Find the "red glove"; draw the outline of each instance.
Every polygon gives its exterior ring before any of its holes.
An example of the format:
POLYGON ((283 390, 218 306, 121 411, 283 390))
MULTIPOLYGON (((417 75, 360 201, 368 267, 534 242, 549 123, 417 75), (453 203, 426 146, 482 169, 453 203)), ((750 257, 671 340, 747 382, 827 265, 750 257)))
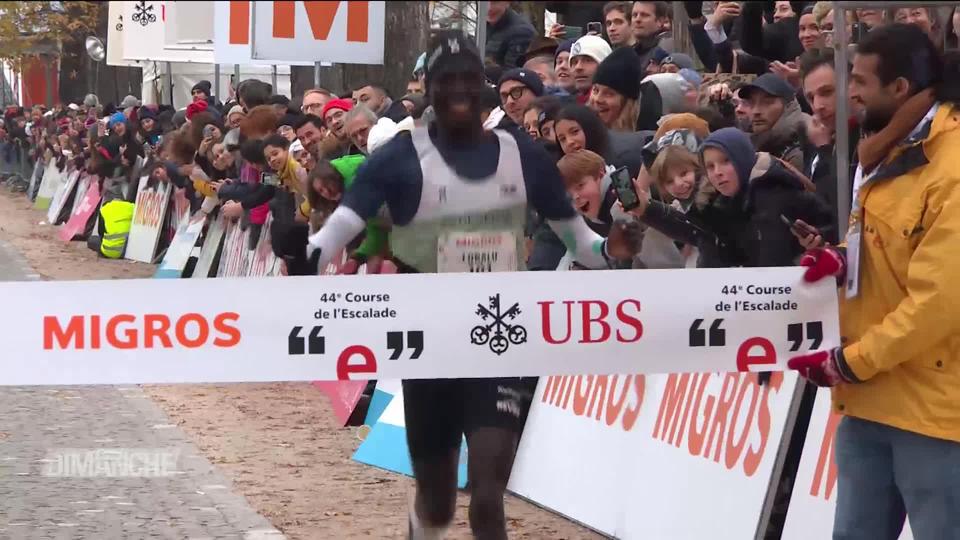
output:
POLYGON ((805 282, 816 282, 828 276, 832 276, 837 279, 838 285, 844 283, 846 272, 846 264, 844 256, 841 252, 834 248, 830 247, 821 247, 808 250, 802 257, 799 264, 808 268, 804 275, 805 282))
POLYGON ((788 367, 798 371, 801 376, 821 387, 832 387, 842 383, 860 382, 854 379, 846 377, 840 367, 842 356, 842 349, 836 348, 825 351, 819 351, 791 358, 788 362, 788 367))

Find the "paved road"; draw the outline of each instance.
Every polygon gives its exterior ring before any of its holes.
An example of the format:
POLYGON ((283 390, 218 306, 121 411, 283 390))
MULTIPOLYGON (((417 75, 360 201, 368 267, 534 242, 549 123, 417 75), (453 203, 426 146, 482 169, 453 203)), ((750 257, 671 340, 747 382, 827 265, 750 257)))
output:
MULTIPOLYGON (((228 482, 201 454, 189 440, 137 386, 55 387, 0 387, 0 539, 209 539, 278 540, 285 537, 230 489, 228 482)), ((23 280, 34 274, 10 246, 0 242, 0 280, 23 280)))

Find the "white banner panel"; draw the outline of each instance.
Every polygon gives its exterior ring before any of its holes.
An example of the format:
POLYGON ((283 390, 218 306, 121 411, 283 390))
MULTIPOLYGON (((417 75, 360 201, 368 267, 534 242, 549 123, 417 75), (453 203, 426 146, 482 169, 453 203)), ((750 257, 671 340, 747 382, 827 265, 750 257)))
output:
POLYGON ((152 188, 148 188, 149 176, 142 176, 139 182, 134 214, 125 251, 124 258, 145 263, 152 263, 156 250, 170 198, 171 183, 162 181, 152 188))
POLYGON ((164 1, 144 1, 123 1, 123 58, 129 60, 213 63, 213 50, 208 46, 184 46, 173 49, 165 48, 166 29, 164 1))
POLYGON ((166 17, 171 23, 165 25, 165 48, 181 48, 185 46, 195 46, 199 49, 212 50, 213 46, 213 28, 214 6, 216 2, 202 1, 185 1, 165 0, 166 17))
POLYGON ((139 62, 134 60, 125 60, 123 54, 123 6, 124 2, 115 0, 108 2, 108 17, 107 40, 106 44, 107 52, 106 61, 107 65, 118 66, 134 66, 139 65, 139 62))
POLYGON ((623 539, 749 539, 755 536, 798 377, 790 372, 772 374, 769 384, 759 385, 756 374, 734 373, 595 375, 541 378, 523 434, 509 486, 515 493, 604 533, 623 539))
MULTIPOLYGON (((832 412, 830 405, 830 390, 821 388, 818 392, 808 429, 782 535, 782 540, 804 540, 822 538, 831 538, 837 497, 837 471, 835 459, 836 447, 835 434, 842 417, 832 412)), ((898 540, 914 540, 908 522, 898 540)))
POLYGON ((384 51, 385 17, 385 2, 381 1, 298 1, 290 2, 258 1, 253 4, 252 21, 253 35, 252 58, 274 62, 301 61, 321 61, 351 64, 382 64, 384 51))
POLYGON ((110 384, 135 383, 523 376, 555 374, 770 370, 783 365, 791 354, 839 344, 836 291, 829 279, 815 285, 802 284, 803 268, 610 271, 558 273, 442 274, 294 277, 274 279, 139 280, 0 284, 0 295, 11 308, 0 311, 0 327, 8 333, 2 358, 3 384, 110 384))

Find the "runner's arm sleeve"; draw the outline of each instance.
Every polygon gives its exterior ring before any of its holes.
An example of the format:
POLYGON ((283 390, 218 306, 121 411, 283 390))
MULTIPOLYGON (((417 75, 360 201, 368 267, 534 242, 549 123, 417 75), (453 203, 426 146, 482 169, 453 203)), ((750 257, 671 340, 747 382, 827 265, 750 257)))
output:
POLYGON ((528 201, 561 240, 566 248, 581 265, 593 269, 610 269, 609 257, 606 252, 606 240, 590 229, 573 208, 564 189, 559 171, 547 152, 524 133, 514 133, 521 156, 521 161, 528 201))
POLYGON ((332 257, 342 249, 360 233, 364 230, 366 224, 363 218, 350 208, 344 205, 340 205, 325 222, 322 228, 308 239, 307 254, 308 260, 316 249, 320 249, 320 254, 318 264, 318 269, 325 269, 332 259, 332 257))
POLYGON ((606 269, 611 268, 610 259, 606 251, 606 240, 591 230, 580 216, 558 220, 548 219, 547 223, 560 239, 577 262, 590 269, 606 269))

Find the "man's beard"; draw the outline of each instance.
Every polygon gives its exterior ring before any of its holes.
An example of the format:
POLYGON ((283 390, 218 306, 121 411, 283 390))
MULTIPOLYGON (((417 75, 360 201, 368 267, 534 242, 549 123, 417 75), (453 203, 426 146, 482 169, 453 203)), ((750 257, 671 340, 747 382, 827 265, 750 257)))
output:
POLYGON ((890 122, 895 112, 893 109, 881 110, 871 110, 864 108, 860 113, 861 126, 864 132, 869 133, 877 133, 886 127, 890 122))

